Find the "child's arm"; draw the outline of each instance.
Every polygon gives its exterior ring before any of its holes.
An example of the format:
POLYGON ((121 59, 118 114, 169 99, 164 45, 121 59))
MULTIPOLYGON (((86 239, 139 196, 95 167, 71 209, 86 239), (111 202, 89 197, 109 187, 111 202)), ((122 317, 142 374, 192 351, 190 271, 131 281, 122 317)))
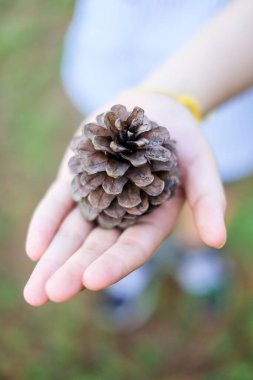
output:
POLYGON ((247 89, 249 86, 253 85, 253 0, 235 0, 213 19, 181 49, 171 58, 160 67, 144 81, 143 86, 159 86, 166 88, 170 91, 181 94, 189 94, 196 98, 199 102, 204 116, 208 112, 232 97, 247 89))
MULTIPOLYGON (((70 194, 70 182, 69 171, 66 164, 69 156, 69 151, 63 161, 58 175, 54 183, 37 208, 31 222, 27 240, 27 254, 34 260, 39 260, 26 286, 24 293, 27 302, 36 306, 44 305, 49 299, 60 302, 68 300, 85 288, 96 290, 109 286, 143 264, 153 254, 164 239, 170 234, 181 208, 183 200, 180 193, 172 200, 164 204, 152 214, 143 217, 142 221, 121 234, 116 229, 109 231, 102 230, 83 220, 78 210, 74 209, 70 194)), ((252 84, 253 53, 251 48, 253 1, 249 0, 237 1, 221 13, 179 52, 161 67, 142 84, 146 86, 160 86, 178 94, 186 93, 191 95, 199 101, 204 114, 231 97, 242 91, 252 84)), ((172 136, 176 139, 182 174, 182 179, 185 196, 191 207, 200 236, 207 245, 218 247, 225 243, 226 235, 224 220, 225 201, 222 187, 212 153, 199 127, 188 110, 176 101, 160 94, 132 92, 121 96, 104 106, 99 112, 106 111, 112 104, 123 103, 130 109, 136 105, 143 107, 150 119, 156 120, 160 124, 168 127, 172 136)))

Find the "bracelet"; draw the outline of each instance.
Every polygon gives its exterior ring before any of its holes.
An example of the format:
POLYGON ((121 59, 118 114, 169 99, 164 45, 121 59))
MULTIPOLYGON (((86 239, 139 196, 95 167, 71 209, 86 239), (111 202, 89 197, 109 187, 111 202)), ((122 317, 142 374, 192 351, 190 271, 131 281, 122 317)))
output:
POLYGON ((174 93, 167 90, 167 89, 159 87, 144 87, 140 86, 142 87, 135 87, 125 92, 151 92, 160 94, 165 95, 176 100, 189 109, 194 117, 198 122, 202 122, 203 119, 199 102, 196 99, 189 95, 184 94, 180 95, 174 93))

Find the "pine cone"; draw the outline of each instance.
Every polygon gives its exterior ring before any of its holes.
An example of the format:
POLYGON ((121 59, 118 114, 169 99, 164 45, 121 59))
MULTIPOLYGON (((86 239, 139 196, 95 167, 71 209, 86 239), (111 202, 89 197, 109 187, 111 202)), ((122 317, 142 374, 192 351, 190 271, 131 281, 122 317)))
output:
POLYGON ((179 177, 177 169, 177 161, 175 143, 170 137, 168 130, 149 120, 144 114, 144 110, 136 106, 130 114, 124 105, 115 105, 107 112, 97 116, 96 123, 85 124, 83 128, 83 135, 72 140, 71 147, 75 155, 69 160, 69 167, 75 175, 72 182, 72 191, 73 199, 78 202, 83 216, 90 221, 95 221, 104 228, 118 227, 123 229, 135 223, 138 217, 148 213, 173 196, 179 184, 179 177))

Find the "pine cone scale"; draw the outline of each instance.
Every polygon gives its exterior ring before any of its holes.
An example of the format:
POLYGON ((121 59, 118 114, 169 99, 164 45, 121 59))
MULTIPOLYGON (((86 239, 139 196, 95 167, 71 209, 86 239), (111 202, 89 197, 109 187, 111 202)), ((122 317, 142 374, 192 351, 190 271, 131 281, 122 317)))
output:
POLYGON ((123 189, 124 186, 128 180, 128 178, 126 177, 112 178, 108 176, 107 176, 103 182, 102 186, 104 190, 107 194, 112 194, 117 195, 121 193, 123 189))
POLYGON ((127 209, 128 208, 136 207, 137 205, 141 203, 140 189, 133 184, 129 182, 127 182, 121 194, 118 195, 118 201, 119 205, 127 209))
POLYGON ((143 165, 148 162, 145 156, 145 151, 138 150, 133 154, 129 155, 121 154, 121 156, 127 160, 131 161, 130 162, 134 167, 138 167, 143 165))
POLYGON ((97 208, 92 207, 87 198, 83 198, 79 203, 79 207, 82 214, 88 221, 93 221, 97 218, 101 211, 100 209, 95 209, 97 208))
POLYGON ((158 145, 154 145, 156 146, 150 146, 146 149, 145 153, 145 157, 150 160, 155 160, 159 161, 166 162, 170 159, 171 155, 171 152, 167 149, 162 146, 158 145))
POLYGON ((99 172, 104 172, 106 169, 108 160, 106 156, 101 152, 98 152, 91 155, 84 160, 83 158, 82 163, 84 170, 85 171, 89 174, 95 174, 99 172))
POLYGON ((139 216, 143 215, 148 209, 149 207, 149 202, 148 198, 146 194, 142 195, 142 200, 140 204, 135 207, 127 209, 128 214, 139 216))
POLYGON ((121 218, 125 215, 126 211, 127 210, 119 205, 117 200, 114 200, 107 209, 104 210, 105 214, 113 218, 121 218))
POLYGON ((156 196, 160 195, 163 191, 165 187, 165 182, 161 180, 158 176, 154 175, 154 179, 152 183, 149 186, 143 187, 143 189, 148 195, 152 196, 156 196))
POLYGON ((102 189, 104 188, 100 187, 95 190, 90 192, 88 198, 89 203, 90 201, 91 206, 97 209, 102 210, 103 210, 109 206, 111 202, 115 197, 116 196, 112 194, 108 194, 102 189))
POLYGON ((140 187, 144 187, 149 185, 153 182, 154 178, 154 176, 151 172, 149 165, 145 164, 142 166, 138 167, 129 169, 126 174, 129 179, 137 186, 140 187))
POLYGON ((110 135, 109 131, 101 126, 94 123, 89 123, 83 126, 83 133, 87 138, 92 140, 93 138, 98 137, 109 137, 110 135))
POLYGON ((122 163, 119 165, 118 161, 112 158, 109 158, 107 163, 106 170, 107 175, 111 177, 116 178, 123 176, 127 171, 130 166, 130 163, 122 163))

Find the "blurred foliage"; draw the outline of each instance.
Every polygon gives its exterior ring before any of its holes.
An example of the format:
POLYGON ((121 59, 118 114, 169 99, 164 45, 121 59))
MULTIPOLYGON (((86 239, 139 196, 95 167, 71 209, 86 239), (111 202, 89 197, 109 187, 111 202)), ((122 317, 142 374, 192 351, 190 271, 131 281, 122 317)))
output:
POLYGON ((229 224, 229 237, 226 250, 233 262, 234 282, 222 300, 222 307, 207 313, 204 309, 204 300, 183 295, 171 278, 164 285, 157 312, 152 320, 140 331, 126 335, 113 335, 100 331, 93 322, 93 295, 87 292, 64 305, 49 304, 40 309, 35 309, 25 304, 22 297, 22 288, 33 266, 24 256, 24 236, 32 210, 52 179, 63 151, 81 117, 66 98, 60 84, 59 69, 63 37, 72 14, 74 0, 24 0, 14 1, 0 0, 1 108, 0 123, 1 195, 0 233, 1 247, 0 288, 0 378, 4 380, 44 380, 48 379, 103 380, 125 379, 198 380, 251 380, 253 376, 253 278, 252 273, 253 221, 252 179, 233 185, 232 218, 229 224))

